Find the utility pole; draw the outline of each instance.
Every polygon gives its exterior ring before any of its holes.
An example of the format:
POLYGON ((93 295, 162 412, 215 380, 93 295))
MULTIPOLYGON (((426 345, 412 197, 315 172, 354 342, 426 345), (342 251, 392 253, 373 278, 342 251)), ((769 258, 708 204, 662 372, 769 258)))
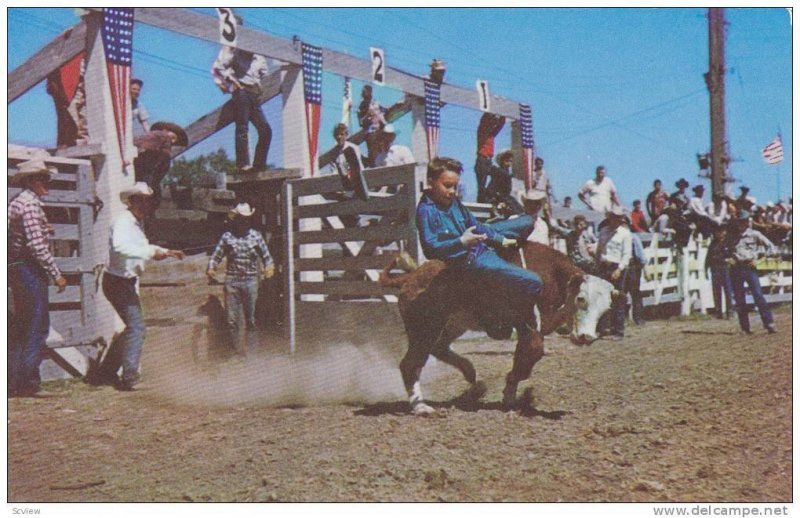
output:
POLYGON ((724 183, 728 177, 727 168, 730 161, 728 156, 725 117, 725 13, 723 8, 708 8, 709 28, 709 70, 705 75, 706 82, 710 95, 711 137, 711 166, 712 194, 724 195, 724 183))

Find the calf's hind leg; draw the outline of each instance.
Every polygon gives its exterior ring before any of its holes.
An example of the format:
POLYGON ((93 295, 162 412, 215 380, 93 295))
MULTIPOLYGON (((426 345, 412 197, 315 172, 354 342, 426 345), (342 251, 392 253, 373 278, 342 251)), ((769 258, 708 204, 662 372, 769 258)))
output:
POLYGON ((420 384, 420 377, 422 369, 426 363, 433 340, 425 340, 423 336, 412 336, 409 332, 409 349, 400 363, 400 369, 404 385, 409 398, 412 413, 416 415, 425 415, 434 413, 434 409, 425 403, 423 397, 420 384))
POLYGON ((519 382, 529 378, 534 366, 544 355, 543 336, 536 330, 527 325, 518 327, 518 340, 515 352, 512 369, 506 377, 506 384, 503 394, 503 406, 506 408, 511 408, 515 402, 517 389, 519 382))

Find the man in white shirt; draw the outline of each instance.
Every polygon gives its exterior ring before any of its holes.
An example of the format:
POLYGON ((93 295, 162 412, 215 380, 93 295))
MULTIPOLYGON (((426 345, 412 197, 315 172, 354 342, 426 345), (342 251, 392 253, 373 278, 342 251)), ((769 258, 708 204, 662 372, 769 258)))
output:
POLYGON ((237 48, 223 46, 210 71, 215 83, 223 93, 231 93, 235 124, 235 147, 237 168, 242 172, 260 171, 266 168, 267 158, 272 136, 272 131, 260 107, 261 82, 268 74, 267 62, 264 56, 237 48), (259 134, 252 165, 250 163, 248 140, 248 122, 252 122, 259 134))
POLYGON ((100 368, 96 379, 100 383, 114 383, 119 390, 130 391, 139 380, 139 365, 146 332, 144 319, 138 293, 138 280, 144 269, 146 260, 153 259, 158 261, 171 257, 184 259, 183 251, 167 249, 150 244, 144 232, 142 223, 149 210, 149 204, 153 191, 145 182, 137 182, 134 186, 121 192, 119 197, 129 208, 114 219, 109 238, 109 260, 102 281, 103 292, 127 327, 114 341, 100 368), (118 381, 115 374, 122 366, 122 378, 118 381))
POLYGON ((606 176, 606 170, 604 166, 598 166, 596 169, 596 177, 586 182, 578 194, 579 199, 582 201, 592 210, 605 213, 614 206, 621 206, 614 183, 610 178, 606 176))
POLYGON ((394 126, 391 124, 386 124, 378 134, 377 144, 378 152, 375 158, 375 167, 382 167, 395 166, 416 163, 411 151, 408 147, 394 144, 396 133, 394 126))
MULTIPOLYGON (((626 215, 624 209, 616 205, 607 214, 607 219, 601 223, 596 255, 598 263, 597 274, 602 278, 612 283, 617 290, 624 291, 627 269, 633 254, 633 248, 631 232, 624 223, 626 215)), ((611 339, 616 341, 624 338, 624 329, 626 302, 623 297, 613 301, 611 311, 611 339)), ((606 317, 600 321, 607 321, 606 317)))

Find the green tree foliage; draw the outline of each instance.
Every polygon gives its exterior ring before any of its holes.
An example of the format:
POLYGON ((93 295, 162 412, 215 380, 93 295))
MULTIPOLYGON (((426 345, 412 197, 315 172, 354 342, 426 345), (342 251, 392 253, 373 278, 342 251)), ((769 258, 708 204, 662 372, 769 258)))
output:
POLYGON ((166 183, 174 183, 180 186, 203 187, 209 187, 213 188, 216 184, 216 177, 218 173, 224 173, 231 174, 236 172, 235 162, 229 159, 224 149, 220 148, 215 152, 198 156, 189 160, 182 158, 173 161, 169 174, 166 179, 166 183))

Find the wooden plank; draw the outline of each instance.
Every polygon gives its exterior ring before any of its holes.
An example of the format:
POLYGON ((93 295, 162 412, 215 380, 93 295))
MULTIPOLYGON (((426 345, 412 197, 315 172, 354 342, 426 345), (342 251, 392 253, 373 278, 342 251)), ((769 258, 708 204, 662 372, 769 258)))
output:
POLYGON ((85 260, 79 257, 55 257, 56 264, 63 273, 75 273, 85 271, 89 269, 89 268, 82 266, 85 260))
POLYGON ((344 257, 345 256, 316 258, 303 258, 295 260, 295 268, 299 271, 309 271, 344 270, 349 271, 371 269, 383 269, 392 259, 392 255, 372 255, 370 256, 344 257))
POLYGON ((86 25, 82 21, 65 31, 11 72, 8 76, 8 105, 43 80, 53 71, 59 68, 84 50, 86 43, 86 25))
POLYGON ((377 297, 387 295, 399 295, 399 289, 395 288, 385 288, 374 282, 342 281, 330 281, 326 282, 296 282, 296 293, 303 295, 308 294, 337 295, 364 296, 377 297))
POLYGON ((395 241, 403 239, 407 239, 413 236, 413 232, 404 226, 402 227, 369 227, 364 227, 337 229, 331 229, 316 231, 294 232, 295 238, 298 244, 310 244, 353 241, 369 241, 373 240, 382 241, 395 241))
POLYGON ((228 174, 226 182, 228 186, 244 185, 255 182, 294 179, 298 179, 302 177, 302 171, 297 168, 275 168, 257 172, 247 173, 240 173, 228 174))
POLYGON ((342 201, 332 201, 329 203, 310 205, 304 205, 296 207, 295 213, 297 218, 325 217, 335 215, 339 216, 357 214, 380 214, 405 209, 408 203, 408 197, 401 195, 395 195, 385 198, 372 198, 368 201, 357 199, 342 201))
MULTIPOLYGON (((54 167, 57 169, 64 169, 64 173, 68 171, 74 173, 75 169, 68 166, 87 166, 91 167, 91 161, 83 158, 76 158, 56 156, 49 156, 47 157, 40 157, 46 164, 54 167)), ((8 157, 8 161, 15 164, 32 159, 29 155, 12 151, 9 151, 8 157)))
POLYGON ((54 303, 76 302, 80 302, 81 298, 81 290, 80 286, 67 286, 64 292, 60 293, 57 292, 57 287, 53 286, 49 286, 48 290, 49 294, 49 302, 54 303))
POLYGON ((79 240, 79 226, 75 224, 53 224, 51 225, 55 230, 54 239, 65 240, 79 240))
MULTIPOLYGON (((48 195, 41 197, 41 199, 44 205, 50 205, 59 206, 56 204, 86 204, 93 203, 95 199, 86 197, 86 195, 76 191, 50 190, 48 195)), ((20 193, 22 189, 9 187, 7 190, 9 200, 20 193)))
POLYGON ((96 143, 80 144, 65 148, 58 148, 53 151, 54 156, 61 158, 73 158, 77 159, 94 158, 98 158, 105 155, 105 145, 101 141, 96 143))
MULTIPOLYGON (((218 131, 223 128, 234 122, 233 111, 228 101, 226 103, 196 120, 185 128, 188 139, 188 146, 181 148, 175 148, 172 154, 173 158, 182 154, 218 131)), ((269 74, 262 82, 262 94, 259 100, 260 105, 281 94, 282 74, 280 69, 269 74)))
MULTIPOLYGON (((376 189, 385 185, 396 185, 413 183, 414 164, 407 165, 368 169, 364 171, 364 176, 370 189, 376 189)), ((293 180, 294 186, 293 192, 295 197, 343 191, 341 181, 338 175, 326 175, 318 177, 293 180)))
MULTIPOLYGON (((216 19, 209 16, 184 9, 164 8, 136 8, 135 21, 216 43, 219 41, 218 24, 216 19)), ((277 37, 241 26, 238 30, 238 47, 295 65, 302 65, 302 57, 299 46, 290 39, 277 37)), ((323 49, 323 67, 325 71, 363 81, 371 82, 372 68, 371 61, 328 49, 323 49)), ((424 88, 423 77, 404 72, 387 66, 385 76, 386 86, 397 89, 424 99, 424 88)), ((441 90, 441 101, 447 104, 453 104, 477 110, 478 99, 473 87, 465 88, 443 83, 441 90)), ((514 119, 519 119, 519 103, 509 99, 492 95, 491 104, 494 113, 514 119)))
POLYGON ((69 329, 82 326, 82 316, 80 310, 69 310, 65 311, 49 311, 51 326, 64 336, 67 340, 70 334, 69 329))

